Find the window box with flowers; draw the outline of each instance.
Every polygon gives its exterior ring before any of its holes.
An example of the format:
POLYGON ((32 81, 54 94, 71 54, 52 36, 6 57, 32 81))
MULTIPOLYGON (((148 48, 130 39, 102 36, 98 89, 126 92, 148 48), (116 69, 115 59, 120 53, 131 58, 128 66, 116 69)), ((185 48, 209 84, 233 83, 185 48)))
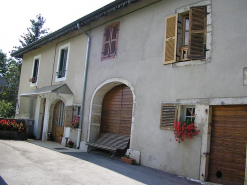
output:
POLYGON ((193 136, 197 136, 200 131, 201 130, 198 130, 194 123, 194 120, 195 118, 193 114, 191 114, 191 118, 187 119, 183 122, 177 121, 179 122, 174 122, 174 130, 175 140, 179 142, 178 143, 185 140, 186 138, 193 139, 193 136))

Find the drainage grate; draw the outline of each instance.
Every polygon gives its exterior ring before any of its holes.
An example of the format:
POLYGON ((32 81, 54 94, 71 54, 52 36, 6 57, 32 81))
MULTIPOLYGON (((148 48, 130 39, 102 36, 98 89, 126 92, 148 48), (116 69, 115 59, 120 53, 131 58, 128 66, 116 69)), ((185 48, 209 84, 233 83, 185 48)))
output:
POLYGON ((69 149, 63 148, 55 148, 53 149, 60 150, 67 150, 69 149))

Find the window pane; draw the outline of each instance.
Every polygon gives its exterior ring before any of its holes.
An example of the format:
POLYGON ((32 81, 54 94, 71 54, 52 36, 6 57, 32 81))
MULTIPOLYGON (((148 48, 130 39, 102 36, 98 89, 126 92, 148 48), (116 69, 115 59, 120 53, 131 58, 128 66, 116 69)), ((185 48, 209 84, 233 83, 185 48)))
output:
POLYGON ((35 59, 34 65, 33 74, 34 81, 31 83, 36 83, 38 74, 39 60, 40 59, 35 59))
POLYGON ((67 61, 68 49, 66 48, 67 49, 62 49, 61 51, 60 62, 58 74, 58 78, 60 78, 65 77, 67 61))
POLYGON ((194 116, 195 108, 186 108, 186 116, 194 116))
POLYGON ((189 34, 189 32, 185 32, 185 36, 184 41, 185 46, 189 45, 188 44, 189 34))
POLYGON ((187 30, 188 32, 189 28, 189 18, 186 18, 185 21, 185 30, 187 30))

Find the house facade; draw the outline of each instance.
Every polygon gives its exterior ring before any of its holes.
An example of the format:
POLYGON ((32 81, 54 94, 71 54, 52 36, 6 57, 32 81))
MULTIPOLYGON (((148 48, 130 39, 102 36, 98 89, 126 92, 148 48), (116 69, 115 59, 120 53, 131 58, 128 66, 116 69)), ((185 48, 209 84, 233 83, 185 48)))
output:
POLYGON ((70 24, 12 55, 24 58, 23 62, 19 93, 19 117, 35 119, 35 134, 37 138, 47 139, 47 133, 62 128, 63 136, 72 119, 72 115, 77 114, 81 103, 84 70, 87 42, 87 36, 76 28, 77 23, 91 36, 87 75, 80 141, 79 145, 82 150, 87 150, 86 142, 96 140, 99 134, 105 132, 126 135, 130 136, 129 148, 140 153, 140 164, 171 173, 199 180, 227 184, 245 184, 246 158, 247 104, 247 66, 243 52, 247 49, 246 35, 247 25, 241 17, 245 17, 247 2, 243 0, 234 1, 218 0, 189 0, 183 1, 161 0, 140 1, 130 0, 118 0, 70 24), (173 128, 174 120, 184 121, 192 118, 200 132, 197 136, 179 143, 175 140, 173 128), (63 125, 54 122, 60 118, 58 113, 62 108, 65 112, 63 125), (44 110, 44 123, 42 127, 42 115, 40 110, 44 110), (38 73, 36 82, 29 82, 28 79, 35 78, 38 73))
POLYGON ((73 115, 78 115, 81 103, 82 85, 84 73, 84 67, 86 48, 87 44, 86 43, 87 38, 79 31, 76 32, 70 33, 51 42, 39 48, 26 53, 23 56, 22 71, 20 81, 18 101, 19 109, 16 116, 20 118, 33 119, 34 121, 34 134, 38 140, 39 139, 48 140, 47 132, 51 132, 55 140, 60 140, 60 135, 64 135, 64 127, 69 126, 73 115))

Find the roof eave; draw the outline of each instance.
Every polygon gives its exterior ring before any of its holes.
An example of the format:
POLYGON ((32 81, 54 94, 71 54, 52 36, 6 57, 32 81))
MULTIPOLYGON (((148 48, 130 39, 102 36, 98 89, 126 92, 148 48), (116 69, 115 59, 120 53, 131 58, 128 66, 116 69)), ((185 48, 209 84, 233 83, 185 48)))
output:
POLYGON ((80 25, 80 26, 84 26, 91 22, 92 21, 97 19, 109 13, 127 5, 133 2, 135 2, 138 0, 117 0, 113 2, 89 14, 71 23, 52 33, 40 39, 35 42, 28 45, 27 46, 16 51, 11 54, 12 57, 21 58, 23 57, 23 54, 27 52, 38 48, 45 44, 62 36, 77 29, 77 23, 81 24, 80 25))

